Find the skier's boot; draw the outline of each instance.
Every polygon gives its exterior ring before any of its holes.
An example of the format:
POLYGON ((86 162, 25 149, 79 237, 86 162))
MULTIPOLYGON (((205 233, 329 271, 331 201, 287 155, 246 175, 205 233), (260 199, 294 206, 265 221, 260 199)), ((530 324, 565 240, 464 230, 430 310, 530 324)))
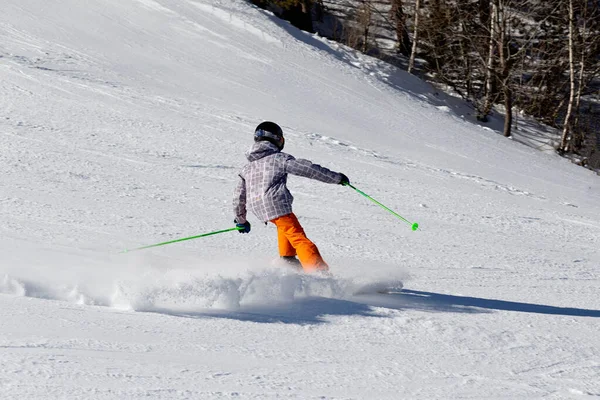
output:
POLYGON ((281 260, 286 264, 292 267, 297 270, 302 270, 302 266, 299 260, 294 256, 280 256, 281 260))

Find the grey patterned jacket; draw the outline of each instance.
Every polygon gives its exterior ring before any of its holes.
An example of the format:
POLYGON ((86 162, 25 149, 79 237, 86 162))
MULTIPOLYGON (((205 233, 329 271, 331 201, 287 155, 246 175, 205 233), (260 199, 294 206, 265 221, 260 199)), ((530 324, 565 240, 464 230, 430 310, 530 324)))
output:
POLYGON ((269 221, 292 212, 293 197, 287 188, 287 173, 291 174, 306 177, 327 183, 336 184, 341 181, 342 175, 303 159, 296 159, 287 153, 283 153, 273 144, 267 141, 261 141, 255 143, 245 155, 250 162, 239 172, 240 179, 234 193, 234 199, 233 203, 236 222, 241 223, 246 223, 247 208, 255 214, 258 219, 264 222, 269 221))

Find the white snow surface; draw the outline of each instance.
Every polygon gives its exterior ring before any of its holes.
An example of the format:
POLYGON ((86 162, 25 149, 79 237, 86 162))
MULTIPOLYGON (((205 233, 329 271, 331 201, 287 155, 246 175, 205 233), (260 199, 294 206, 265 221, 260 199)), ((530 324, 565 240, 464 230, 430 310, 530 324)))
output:
POLYGON ((0 252, 0 399, 487 399, 588 398, 600 396, 600 190, 598 176, 557 156, 527 147, 471 120, 466 106, 402 71, 318 37, 300 31, 241 0, 181 0, 2 0, 0 16, 0 252), (290 176, 289 186, 295 197, 295 212, 331 267, 332 276, 303 275, 277 265, 276 229, 254 220, 251 234, 226 233, 126 254, 123 250, 232 227, 232 192, 255 126, 264 119, 276 121, 285 129, 287 152, 347 174, 355 186, 422 227, 418 232, 349 188, 290 176))

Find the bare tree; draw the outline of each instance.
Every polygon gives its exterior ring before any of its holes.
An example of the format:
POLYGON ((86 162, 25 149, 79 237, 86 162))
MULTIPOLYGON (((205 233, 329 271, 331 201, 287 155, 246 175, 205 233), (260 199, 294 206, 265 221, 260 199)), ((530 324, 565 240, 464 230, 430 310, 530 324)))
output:
POLYGON ((421 2, 421 0, 416 0, 415 3, 414 19, 413 24, 413 38, 408 67, 408 72, 411 73, 414 67, 415 58, 419 39, 419 17, 421 2))
POLYGON ((352 25, 346 28, 346 44, 365 53, 369 50, 371 39, 371 31, 373 24, 373 9, 370 0, 363 0, 358 5, 353 13, 351 21, 352 25))
POLYGON ((486 88, 484 104, 481 119, 487 122, 487 116, 491 110, 496 97, 496 92, 494 84, 496 56, 497 42, 498 44, 497 30, 499 23, 499 0, 490 0, 490 7, 491 13, 489 21, 490 26, 489 33, 488 55, 486 63, 486 88))
POLYGON ((574 22, 574 9, 573 0, 568 0, 568 31, 569 29, 568 38, 569 62, 569 75, 570 87, 567 111, 564 120, 561 141, 559 148, 560 151, 566 151, 569 140, 570 140, 569 135, 572 129, 571 124, 571 120, 576 93, 575 74, 574 47, 574 22))
MULTIPOLYGON (((590 85, 598 75, 600 68, 599 54, 600 42, 598 35, 600 29, 599 16, 599 3, 583 0, 568 0, 568 37, 567 44, 569 52, 569 90, 567 107, 563 122, 561 139, 558 151, 562 153, 567 152, 578 152, 584 145, 586 137, 585 132, 591 129, 581 125, 580 110, 583 96, 590 91, 590 85)), ((593 112, 590 106, 589 113, 593 112)))
POLYGON ((394 24, 395 31, 397 39, 397 47, 399 52, 407 57, 410 54, 411 44, 406 22, 407 19, 403 9, 403 0, 391 0, 391 5, 389 14, 394 24))

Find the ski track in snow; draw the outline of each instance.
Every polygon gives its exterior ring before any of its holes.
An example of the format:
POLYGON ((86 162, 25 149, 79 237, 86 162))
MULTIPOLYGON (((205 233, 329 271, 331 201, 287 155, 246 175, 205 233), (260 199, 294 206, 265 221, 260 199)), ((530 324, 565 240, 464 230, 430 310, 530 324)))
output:
POLYGON ((553 134, 523 119, 513 142, 496 133, 500 117, 484 128, 472 118, 468 106, 403 72, 322 38, 301 31, 244 1, 138 0, 133 2, 65 1, 48 5, 40 0, 7 0, 0 14, 0 156, 4 172, 0 184, 0 399, 112 399, 165 398, 317 399, 584 398, 600 396, 599 336, 600 192, 597 176, 554 155, 543 153, 516 142, 552 141, 553 134), (231 193, 254 127, 262 120, 276 120, 286 132, 286 152, 347 174, 354 185, 421 226, 417 233, 350 189, 289 177, 298 217, 331 266, 333 277, 298 274, 271 263, 276 254, 276 230, 255 220, 250 235, 226 234, 128 254, 120 250, 231 227, 231 193))

